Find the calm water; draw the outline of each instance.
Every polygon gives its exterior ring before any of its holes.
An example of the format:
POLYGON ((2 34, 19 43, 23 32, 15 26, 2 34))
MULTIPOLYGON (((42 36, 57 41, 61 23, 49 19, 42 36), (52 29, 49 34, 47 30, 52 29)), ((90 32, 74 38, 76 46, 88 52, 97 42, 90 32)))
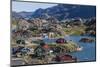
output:
MULTIPOLYGON (((95 42, 89 43, 85 43, 79 42, 80 39, 84 37, 93 38, 95 39, 95 37, 83 36, 66 36, 65 39, 67 40, 71 40, 75 42, 79 45, 83 47, 83 50, 82 51, 70 53, 72 56, 77 57, 78 61, 94 61, 96 59, 95 54, 96 50, 95 52, 96 48, 96 46, 95 42)), ((46 39, 48 38, 44 39, 44 41, 50 43, 51 42, 55 42, 57 40, 55 39, 46 39)))

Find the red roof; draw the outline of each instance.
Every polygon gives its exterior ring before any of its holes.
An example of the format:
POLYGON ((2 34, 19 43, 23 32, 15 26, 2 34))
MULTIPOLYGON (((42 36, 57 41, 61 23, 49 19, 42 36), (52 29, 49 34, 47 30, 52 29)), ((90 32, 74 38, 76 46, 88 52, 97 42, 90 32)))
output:
POLYGON ((61 58, 63 61, 68 60, 73 60, 72 56, 70 55, 65 55, 61 56, 61 58))
POLYGON ((48 49, 49 47, 46 43, 43 47, 43 48, 48 49))
POLYGON ((66 40, 64 38, 60 38, 56 40, 56 43, 65 43, 66 40))
POLYGON ((59 55, 61 56, 56 56, 55 60, 58 61, 58 60, 61 61, 67 61, 76 60, 76 58, 74 58, 70 55, 59 55))

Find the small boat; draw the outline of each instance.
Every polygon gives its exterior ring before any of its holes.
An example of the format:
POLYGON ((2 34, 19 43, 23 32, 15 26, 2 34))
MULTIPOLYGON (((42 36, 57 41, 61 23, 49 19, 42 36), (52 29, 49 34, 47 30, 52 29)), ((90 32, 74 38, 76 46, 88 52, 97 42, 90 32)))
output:
POLYGON ((80 51, 84 50, 83 49, 83 47, 79 47, 75 50, 80 51))

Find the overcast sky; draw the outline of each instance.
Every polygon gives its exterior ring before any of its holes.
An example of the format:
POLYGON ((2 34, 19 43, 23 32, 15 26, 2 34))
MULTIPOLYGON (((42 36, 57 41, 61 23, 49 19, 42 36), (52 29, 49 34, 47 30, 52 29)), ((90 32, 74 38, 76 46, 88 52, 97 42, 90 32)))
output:
POLYGON ((25 11, 29 12, 34 11, 37 9, 42 8, 43 9, 57 5, 58 4, 53 4, 41 3, 28 2, 12 2, 12 11, 21 12, 21 11, 25 11))

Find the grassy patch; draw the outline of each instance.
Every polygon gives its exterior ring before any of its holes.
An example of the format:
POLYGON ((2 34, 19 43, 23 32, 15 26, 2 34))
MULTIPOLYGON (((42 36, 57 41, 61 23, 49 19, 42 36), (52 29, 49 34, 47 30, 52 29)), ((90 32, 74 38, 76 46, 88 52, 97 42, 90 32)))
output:
POLYGON ((59 44, 55 43, 49 44, 48 45, 53 48, 58 47, 60 47, 64 49, 69 52, 73 52, 77 50, 75 49, 79 46, 75 43, 73 42, 67 42, 69 43, 59 44))

